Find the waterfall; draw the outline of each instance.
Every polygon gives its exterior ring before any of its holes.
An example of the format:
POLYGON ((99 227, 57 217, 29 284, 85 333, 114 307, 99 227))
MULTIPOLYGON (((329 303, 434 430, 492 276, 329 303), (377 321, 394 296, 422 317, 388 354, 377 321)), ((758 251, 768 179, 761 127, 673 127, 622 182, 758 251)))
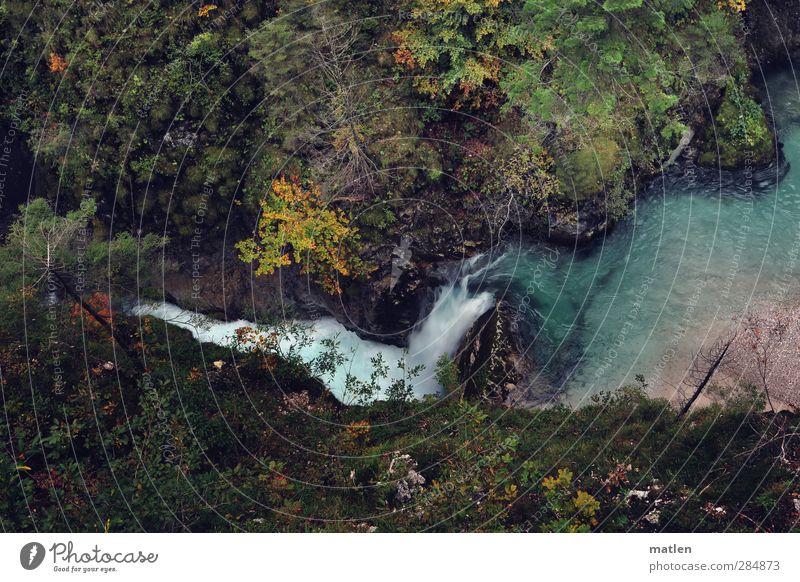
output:
MULTIPOLYGON (((298 337, 287 336, 282 340, 281 348, 286 351, 293 346, 303 361, 311 362, 326 349, 324 340, 335 339, 347 362, 331 376, 322 378, 334 395, 347 404, 350 398, 344 393, 348 373, 362 380, 368 380, 373 370, 372 359, 380 354, 389 368, 388 377, 379 382, 384 390, 394 380, 403 376, 396 363, 403 360, 408 368, 420 365, 425 367, 413 381, 415 394, 418 398, 439 392, 440 388, 435 379, 436 362, 442 354, 453 355, 470 326, 495 303, 492 292, 471 290, 471 282, 484 275, 496 263, 489 263, 482 267, 477 267, 484 260, 481 255, 465 261, 449 283, 436 289, 431 311, 419 321, 410 335, 408 349, 363 339, 331 317, 299 322, 307 328, 311 341, 298 345, 298 337)), ((158 304, 140 304, 129 310, 129 314, 136 316, 152 316, 189 331, 200 341, 225 346, 231 346, 236 330, 242 327, 258 327, 254 323, 244 320, 220 321, 186 310, 166 302, 158 304)))
POLYGON ((449 284, 438 288, 432 310, 416 326, 409 339, 409 356, 414 364, 423 364, 425 368, 419 378, 416 387, 419 394, 435 393, 440 389, 435 379, 435 363, 442 354, 454 355, 463 337, 477 319, 494 305, 494 294, 488 291, 474 292, 470 290, 470 283, 475 279, 484 275, 496 264, 490 263, 481 268, 476 267, 483 259, 483 255, 478 255, 464 262, 457 275, 449 284))

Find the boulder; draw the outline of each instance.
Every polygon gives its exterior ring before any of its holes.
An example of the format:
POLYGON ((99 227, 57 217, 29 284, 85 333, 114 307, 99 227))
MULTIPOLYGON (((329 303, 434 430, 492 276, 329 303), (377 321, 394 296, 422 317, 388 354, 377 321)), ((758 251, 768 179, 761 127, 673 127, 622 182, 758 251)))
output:
POLYGON ((459 371, 460 381, 464 389, 464 398, 484 400, 494 404, 511 405, 515 400, 526 375, 526 366, 519 347, 518 337, 513 327, 510 313, 505 302, 499 300, 496 305, 477 320, 466 334, 458 350, 454 361, 459 371))

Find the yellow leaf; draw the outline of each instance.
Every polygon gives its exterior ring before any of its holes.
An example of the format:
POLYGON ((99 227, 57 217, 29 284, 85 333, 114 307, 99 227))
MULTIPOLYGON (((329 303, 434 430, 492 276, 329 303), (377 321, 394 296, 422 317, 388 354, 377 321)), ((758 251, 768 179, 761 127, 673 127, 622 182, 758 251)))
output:
POLYGON ((198 12, 198 16, 201 17, 208 17, 209 13, 217 9, 217 6, 213 4, 208 4, 201 7, 198 12))

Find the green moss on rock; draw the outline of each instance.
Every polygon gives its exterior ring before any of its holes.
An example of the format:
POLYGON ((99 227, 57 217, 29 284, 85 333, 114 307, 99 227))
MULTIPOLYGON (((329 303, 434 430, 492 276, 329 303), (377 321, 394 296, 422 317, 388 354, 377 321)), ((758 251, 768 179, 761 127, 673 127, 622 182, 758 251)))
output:
POLYGON ((747 164, 763 165, 770 162, 775 154, 774 135, 770 129, 763 110, 747 91, 732 82, 726 87, 725 96, 714 119, 714 127, 708 129, 704 148, 698 161, 703 165, 714 166, 718 165, 727 169, 740 168, 747 164))
POLYGON ((556 162, 556 174, 560 182, 562 195, 567 198, 574 198, 579 201, 589 199, 602 193, 606 184, 612 181, 622 161, 619 145, 614 140, 604 137, 592 139, 589 146, 566 155, 563 159, 556 162))

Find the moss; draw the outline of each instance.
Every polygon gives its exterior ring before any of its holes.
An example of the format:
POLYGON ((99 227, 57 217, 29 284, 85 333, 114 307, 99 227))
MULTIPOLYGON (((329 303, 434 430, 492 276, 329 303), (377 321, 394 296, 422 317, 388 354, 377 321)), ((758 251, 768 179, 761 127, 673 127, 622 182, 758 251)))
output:
POLYGON ((560 182, 562 195, 567 198, 574 198, 579 201, 588 199, 602 193, 606 184, 611 181, 622 162, 619 145, 613 140, 605 137, 600 137, 592 140, 589 146, 566 155, 562 160, 556 161, 556 174, 560 182))
POLYGON ((740 168, 748 164, 763 165, 770 162, 775 154, 774 136, 768 125, 765 113, 751 95, 753 89, 748 86, 743 88, 731 81, 726 88, 725 95, 714 120, 714 127, 708 130, 706 140, 699 161, 702 165, 719 166, 728 169, 740 168))

